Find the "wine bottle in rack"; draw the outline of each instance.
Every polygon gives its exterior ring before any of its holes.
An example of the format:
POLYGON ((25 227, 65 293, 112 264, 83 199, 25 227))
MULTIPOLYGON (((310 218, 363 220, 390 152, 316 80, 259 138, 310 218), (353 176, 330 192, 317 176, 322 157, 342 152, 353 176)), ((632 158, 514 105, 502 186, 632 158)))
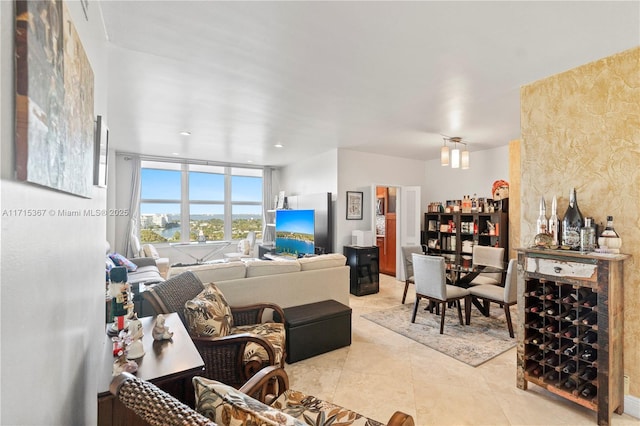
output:
POLYGON ((558 378, 558 374, 555 370, 551 370, 545 374, 545 379, 549 381, 556 381, 558 378))
POLYGON ((553 288, 552 291, 546 294, 545 294, 544 298, 547 300, 556 300, 558 297, 558 288, 556 287, 557 288, 553 288))
POLYGON ((546 346, 547 349, 555 351, 555 350, 559 349, 560 345, 559 340, 555 339, 554 339, 550 341, 549 342, 546 346))
POLYGON ((559 365, 559 357, 554 353, 550 354, 545 360, 545 363, 553 367, 555 367, 559 365))
POLYGON ((531 375, 535 377, 540 377, 542 374, 542 370, 541 366, 537 365, 531 371, 531 375))
POLYGON ((584 317, 582 321, 584 325, 593 325, 597 323, 597 313, 593 312, 584 317))
POLYGON ((535 319, 528 324, 528 326, 529 328, 538 330, 542 328, 543 327, 543 323, 542 319, 538 318, 539 319, 535 319))
POLYGON ((582 389, 580 393, 584 398, 591 398, 595 397, 597 393, 597 389, 593 384, 589 383, 587 383, 582 389))
POLYGON ((577 355, 578 349, 578 345, 576 344, 573 345, 567 348, 563 351, 563 354, 567 356, 573 356, 577 355))
POLYGON ((554 333, 558 331, 558 324, 554 322, 555 323, 550 323, 545 327, 545 331, 549 333, 554 333))
POLYGON ((577 299, 575 295, 573 294, 569 294, 569 295, 563 298, 562 301, 563 303, 570 304, 577 302, 577 299))
POLYGON ((570 361, 566 363, 562 371, 567 374, 572 374, 576 372, 577 365, 575 361, 570 361))
POLYGON ((595 307, 597 304, 597 294, 595 293, 590 293, 582 302, 583 305, 587 307, 595 307))
POLYGON ((573 250, 580 250, 580 229, 584 226, 583 217, 578 206, 575 188, 570 191, 569 204, 562 221, 562 245, 568 247, 573 250))
POLYGON ((591 362, 595 361, 597 358, 597 350, 593 348, 589 347, 587 347, 580 355, 581 358, 586 361, 591 362))
POLYGON ((547 315, 553 316, 558 314, 558 309, 557 305, 553 302, 549 301, 545 301, 543 305, 544 311, 547 315))
POLYGON ((564 384, 565 389, 570 390, 576 389, 577 385, 576 381, 570 378, 564 384))
POLYGON ((538 302, 529 308, 530 312, 537 313, 542 312, 543 308, 543 306, 542 302, 538 302))
POLYGON ((577 330, 576 327, 569 327, 563 332, 563 336, 570 339, 575 338, 577 334, 577 330))
POLYGON ((596 332, 590 330, 585 333, 585 334, 582 339, 583 343, 593 344, 597 342, 598 336, 596 332))
POLYGON ((544 284, 544 285, 539 286, 535 294, 539 297, 544 297, 548 294, 552 293, 554 287, 548 284, 544 284))
POLYGON ((593 367, 587 367, 582 373, 580 377, 581 379, 586 381, 590 381, 594 380, 597 376, 597 370, 593 367))
POLYGON ((577 318, 577 314, 575 310, 574 309, 570 309, 564 316, 563 319, 566 321, 573 321, 577 318))

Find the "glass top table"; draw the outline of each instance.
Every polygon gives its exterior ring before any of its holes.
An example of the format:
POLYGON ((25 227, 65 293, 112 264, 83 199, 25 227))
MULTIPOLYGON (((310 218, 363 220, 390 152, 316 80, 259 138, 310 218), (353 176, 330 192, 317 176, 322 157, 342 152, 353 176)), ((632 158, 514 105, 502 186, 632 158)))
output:
POLYGON ((223 250, 231 244, 231 241, 227 241, 219 240, 221 241, 191 242, 186 242, 170 243, 170 247, 174 248, 179 251, 194 259, 196 264, 200 264, 204 263, 223 250))

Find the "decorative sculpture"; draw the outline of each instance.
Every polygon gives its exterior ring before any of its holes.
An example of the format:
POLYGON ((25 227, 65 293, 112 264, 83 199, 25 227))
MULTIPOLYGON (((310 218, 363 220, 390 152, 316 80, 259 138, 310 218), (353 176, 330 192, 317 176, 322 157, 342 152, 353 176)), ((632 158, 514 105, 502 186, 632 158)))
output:
POLYGON ((165 325, 165 318, 162 314, 158 314, 152 331, 152 335, 155 340, 170 340, 174 333, 169 331, 169 327, 165 325))
POLYGON ((127 359, 136 359, 140 358, 145 355, 144 347, 142 342, 142 338, 144 334, 143 331, 142 325, 136 314, 134 313, 132 318, 129 323, 129 337, 131 342, 128 346, 126 351, 127 355, 127 359))

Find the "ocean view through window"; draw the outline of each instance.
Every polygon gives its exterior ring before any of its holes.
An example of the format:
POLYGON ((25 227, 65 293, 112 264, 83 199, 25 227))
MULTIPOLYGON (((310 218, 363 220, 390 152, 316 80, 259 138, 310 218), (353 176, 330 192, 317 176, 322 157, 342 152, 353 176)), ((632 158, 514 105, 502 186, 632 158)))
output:
POLYGON ((263 219, 262 196, 263 176, 262 169, 142 160, 141 166, 140 239, 144 243, 237 240, 245 238, 250 231, 254 231, 257 238, 262 238, 262 227, 263 219))

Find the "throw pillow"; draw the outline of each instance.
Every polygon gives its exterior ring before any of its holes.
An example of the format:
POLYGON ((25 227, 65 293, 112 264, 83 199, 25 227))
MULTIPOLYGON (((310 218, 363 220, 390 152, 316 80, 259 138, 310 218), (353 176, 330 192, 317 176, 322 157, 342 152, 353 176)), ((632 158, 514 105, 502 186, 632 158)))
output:
POLYGON ((109 271, 113 268, 117 266, 116 265, 111 258, 107 256, 106 259, 106 270, 109 271))
POLYGON ((291 425, 295 426, 306 425, 295 418, 256 400, 232 387, 216 381, 197 376, 193 380, 196 401, 195 406, 196 411, 211 419, 218 425, 224 426, 237 425, 291 425))
POLYGON ((146 257, 150 257, 154 259, 158 259, 160 257, 159 254, 154 246, 150 244, 146 244, 142 246, 143 252, 146 257))
POLYGON ((359 426, 384 426, 384 424, 365 417, 355 412, 334 404, 317 398, 313 396, 308 396, 300 392, 290 389, 288 389, 275 400, 271 406, 280 410, 284 413, 303 421, 308 425, 324 425, 329 424, 359 426))
POLYGON ((202 337, 204 336, 221 337, 229 335, 233 323, 233 319, 230 307, 220 290, 213 283, 205 284, 205 289, 193 299, 186 302, 184 309, 184 315, 187 321, 189 333, 194 336, 202 337))
POLYGON ((123 266, 127 268, 127 270, 131 272, 136 271, 137 267, 137 265, 122 255, 118 253, 110 253, 109 256, 116 266, 123 266))

